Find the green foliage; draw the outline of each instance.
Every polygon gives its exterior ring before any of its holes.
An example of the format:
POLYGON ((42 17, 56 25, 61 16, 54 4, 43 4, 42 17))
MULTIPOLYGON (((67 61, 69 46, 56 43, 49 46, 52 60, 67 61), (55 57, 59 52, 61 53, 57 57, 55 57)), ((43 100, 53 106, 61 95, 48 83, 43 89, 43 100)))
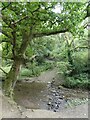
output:
POLYGON ((33 64, 28 63, 30 64, 26 66, 29 68, 22 68, 20 74, 20 76, 24 77, 22 76, 27 77, 39 76, 41 73, 41 72, 51 69, 53 69, 55 65, 54 63, 49 61, 50 62, 46 61, 44 62, 42 63, 44 64, 38 65, 37 64, 35 61, 33 64))
POLYGON ((38 67, 36 62, 32 62, 34 63, 29 63, 27 66, 27 68, 22 68, 20 75, 21 76, 25 76, 23 77, 27 76, 26 77, 38 76, 40 73, 41 72, 39 66, 38 67))
POLYGON ((81 88, 90 89, 89 84, 90 86, 90 83, 88 79, 87 72, 89 71, 88 64, 88 54, 87 39, 84 38, 87 38, 86 34, 82 36, 81 36, 78 38, 77 39, 73 37, 73 39, 72 39, 69 34, 68 36, 66 33, 66 39, 62 36, 61 35, 60 40, 64 41, 65 42, 60 42, 61 46, 62 45, 59 49, 57 46, 57 51, 54 55, 58 58, 59 62, 57 62, 57 67, 59 68, 58 70, 60 74, 63 74, 65 80, 64 81, 64 85, 65 87, 74 88, 81 88), (58 52, 59 51, 61 52, 58 52))
MULTIPOLYGON (((20 75, 29 77, 34 76, 38 76, 41 72, 52 68, 55 66, 55 62, 50 62, 50 58, 52 61, 56 59, 56 63, 59 70, 59 73, 64 75, 69 80, 66 80, 67 86, 77 86, 77 83, 81 85, 86 84, 86 89, 87 87, 87 83, 85 78, 85 84, 83 76, 78 76, 78 78, 70 77, 71 71, 72 73, 74 69, 76 73, 82 74, 85 69, 86 71, 87 61, 87 55, 81 47, 87 47, 86 41, 86 36, 83 25, 81 25, 81 23, 84 19, 87 14, 87 3, 67 2, 59 2, 61 3, 55 2, 24 2, 5 2, 3 3, 2 4, 2 8, 1 12, 2 16, 2 34, 0 39, 0 43, 2 43, 2 55, 3 59, 7 62, 4 64, 9 64, 17 61, 17 57, 21 64, 25 58, 30 58, 34 55, 38 56, 33 61, 32 59, 32 63, 28 63, 27 68, 29 69, 23 68, 22 69, 20 75), (57 13, 53 11, 57 6, 58 4, 60 8, 62 8, 60 13, 57 13), (63 33, 58 35, 54 36, 59 33, 63 33), (10 59, 10 62, 7 60, 10 59)), ((71 75, 74 76, 74 74, 71 75)))
POLYGON ((81 50, 77 51, 75 51, 72 55, 73 63, 73 67, 69 62, 65 61, 63 63, 62 61, 57 63, 57 65, 59 69, 59 73, 64 75, 65 81, 64 79, 64 84, 62 84, 66 87, 71 88, 81 88, 90 89, 90 80, 88 79, 88 75, 87 73, 89 68, 88 67, 88 53, 86 49, 83 50, 82 48, 81 50))
POLYGON ((88 74, 79 74, 81 75, 76 75, 72 77, 67 77, 67 79, 66 79, 64 84, 62 84, 66 87, 71 88, 79 88, 86 89, 90 89, 90 80, 88 78, 88 74))
POLYGON ((74 64, 74 68, 77 73, 80 73, 86 71, 87 73, 88 67, 88 50, 83 50, 85 51, 79 51, 74 53, 73 56, 74 64))
MULTIPOLYGON (((2 69, 7 73, 10 71, 11 67, 12 66, 7 66, 3 67, 1 66, 2 69)), ((5 77, 6 74, 0 69, 0 77, 5 77)))
POLYGON ((43 67, 42 71, 49 70, 49 69, 53 69, 55 66, 55 62, 51 61, 50 63, 50 61, 46 61, 44 64, 43 62, 42 69, 43 67))
POLYGON ((65 76, 66 75, 68 75, 71 71, 71 65, 67 62, 60 61, 62 62, 57 62, 57 65, 59 73, 65 76))
POLYGON ((66 108, 71 107, 78 106, 76 105, 81 105, 82 103, 86 104, 84 103, 88 102, 88 98, 82 98, 84 99, 77 98, 73 98, 75 99, 68 100, 66 106, 65 105, 66 108))
MULTIPOLYGON (((3 56, 11 58, 13 57, 12 53, 13 45, 12 47, 13 37, 12 32, 13 30, 16 35, 15 46, 15 53, 19 53, 18 52, 23 41, 23 35, 25 32, 26 30, 26 33, 29 33, 31 25, 32 27, 33 25, 33 36, 35 35, 39 36, 38 35, 44 36, 42 35, 47 35, 48 33, 55 32, 57 33, 58 30, 69 29, 68 31, 70 31, 74 34, 75 31, 75 34, 79 23, 82 22, 83 19, 86 14, 87 11, 85 10, 86 6, 86 4, 82 3, 71 3, 63 2, 65 3, 59 2, 61 3, 53 2, 49 3, 37 2, 33 2, 29 4, 27 1, 26 3, 20 2, 13 2, 11 3, 5 2, 2 4, 2 8, 6 8, 1 11, 2 17, 2 24, 3 28, 2 29, 4 37, 2 39, 5 43, 5 41, 7 42, 6 45, 3 45, 3 56), (53 12, 53 10, 58 4, 63 8, 61 11, 61 13, 57 13, 53 12), (13 28, 13 24, 11 23, 15 23, 13 28), (82 12, 83 11, 85 12, 82 12), (26 17, 27 16, 29 17, 26 17), (24 18, 25 17, 27 18, 24 18)), ((50 43, 47 44, 51 45, 50 43)), ((79 33, 78 31, 77 33, 79 33)), ((31 43, 31 40, 30 41, 31 43)))
POLYGON ((29 77, 32 75, 32 71, 28 69, 24 68, 23 67, 20 73, 20 76, 23 76, 26 77, 24 76, 29 77))

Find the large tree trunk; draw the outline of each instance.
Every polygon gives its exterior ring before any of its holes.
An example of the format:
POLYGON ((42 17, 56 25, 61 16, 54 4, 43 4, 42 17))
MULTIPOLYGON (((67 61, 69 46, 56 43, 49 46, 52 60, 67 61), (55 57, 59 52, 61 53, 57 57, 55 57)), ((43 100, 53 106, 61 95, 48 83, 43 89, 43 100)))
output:
POLYGON ((24 56, 23 58, 24 55, 30 39, 31 41, 32 39, 32 26, 29 33, 28 32, 24 32, 23 34, 22 41, 20 48, 17 54, 15 56, 15 52, 16 50, 15 45, 13 46, 14 48, 13 47, 14 55, 13 53, 14 59, 14 61, 12 66, 8 74, 7 74, 3 89, 4 89, 5 95, 10 96, 8 97, 12 97, 13 92, 15 85, 16 84, 18 75, 20 71, 20 67, 23 62, 24 56))
POLYGON ((10 97, 12 97, 13 91, 14 88, 16 83, 19 72, 20 71, 21 61, 18 60, 14 60, 13 64, 9 72, 6 77, 6 78, 3 89, 5 94, 6 95, 10 97))

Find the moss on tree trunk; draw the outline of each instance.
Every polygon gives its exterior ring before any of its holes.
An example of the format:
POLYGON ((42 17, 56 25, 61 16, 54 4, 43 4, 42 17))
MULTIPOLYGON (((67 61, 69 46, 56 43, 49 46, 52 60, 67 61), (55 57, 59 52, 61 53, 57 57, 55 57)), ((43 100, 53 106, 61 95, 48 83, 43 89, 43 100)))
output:
POLYGON ((15 85, 16 84, 18 75, 20 70, 21 62, 22 61, 17 61, 16 59, 13 63, 13 64, 9 72, 6 77, 6 79, 4 83, 3 90, 5 94, 6 95, 10 97, 12 97, 13 92, 15 85))
POLYGON ((21 39, 23 39, 20 47, 18 52, 17 53, 16 55, 15 53, 16 49, 14 44, 13 49, 13 57, 14 59, 13 64, 8 74, 7 74, 3 89, 5 94, 6 95, 10 97, 12 97, 13 92, 15 85, 16 84, 18 75, 20 71, 20 67, 23 62, 24 57, 23 57, 25 53, 27 47, 29 43, 29 40, 32 40, 32 31, 31 33, 32 30, 32 26, 29 33, 27 32, 23 32, 23 38, 21 39))

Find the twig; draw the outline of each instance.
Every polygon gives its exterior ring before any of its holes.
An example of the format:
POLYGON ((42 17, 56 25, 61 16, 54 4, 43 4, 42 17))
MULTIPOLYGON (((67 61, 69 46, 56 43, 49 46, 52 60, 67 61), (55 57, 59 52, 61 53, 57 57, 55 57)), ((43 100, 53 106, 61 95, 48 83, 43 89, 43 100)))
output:
POLYGON ((0 67, 0 71, 1 70, 6 74, 8 73, 6 72, 0 67))
POLYGON ((9 8, 9 6, 11 3, 11 1, 8 5, 3 7, 1 11, 7 8, 8 6, 9 8))
POLYGON ((12 25, 14 25, 20 22, 25 19, 29 18, 29 16, 26 16, 22 18, 17 21, 13 22, 12 25))

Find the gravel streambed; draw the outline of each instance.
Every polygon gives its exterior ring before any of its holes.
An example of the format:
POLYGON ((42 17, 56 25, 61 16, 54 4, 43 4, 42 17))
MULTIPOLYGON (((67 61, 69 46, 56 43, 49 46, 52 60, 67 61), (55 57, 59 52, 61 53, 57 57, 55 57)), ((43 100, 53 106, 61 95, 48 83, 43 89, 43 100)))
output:
POLYGON ((81 102, 85 102, 89 100, 87 98, 88 96, 87 92, 82 93, 82 91, 78 90, 67 89, 61 86, 56 85, 55 86, 54 81, 46 83, 42 82, 34 82, 36 81, 31 82, 27 80, 27 81, 22 82, 18 82, 14 91, 14 98, 18 105, 20 105, 28 109, 44 109, 49 110, 54 112, 58 112, 64 109, 65 108, 75 106, 81 104, 83 103, 81 102))

